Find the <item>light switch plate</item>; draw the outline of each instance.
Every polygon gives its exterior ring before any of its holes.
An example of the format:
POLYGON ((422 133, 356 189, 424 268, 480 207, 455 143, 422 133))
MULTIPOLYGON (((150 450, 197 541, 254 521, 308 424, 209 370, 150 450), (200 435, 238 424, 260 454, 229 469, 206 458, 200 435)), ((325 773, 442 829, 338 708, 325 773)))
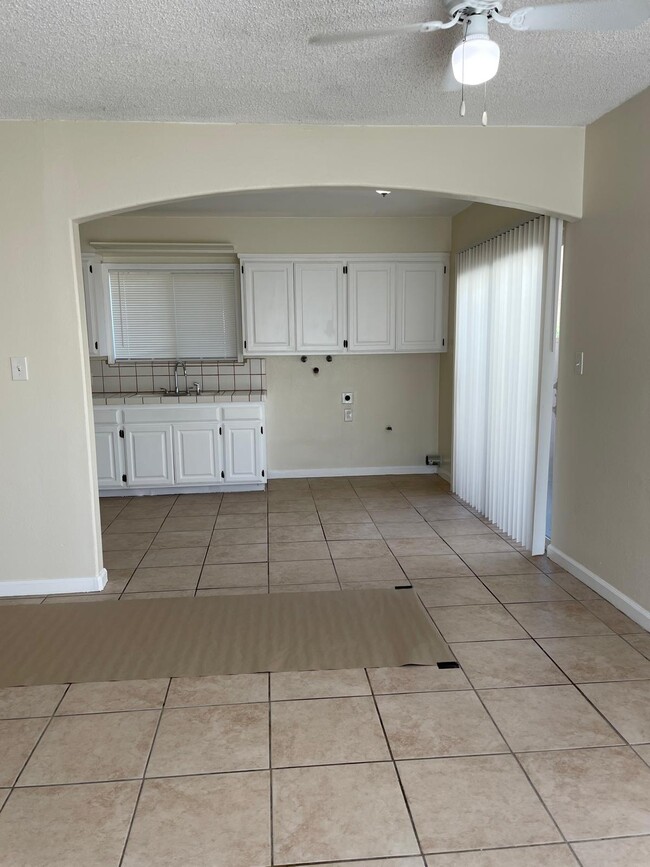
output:
POLYGON ((17 381, 26 381, 28 377, 27 361, 26 357, 11 357, 11 366, 12 380, 17 381))
POLYGON ((353 420, 353 412, 352 408, 347 408, 345 409, 344 410, 344 422, 352 422, 353 420))

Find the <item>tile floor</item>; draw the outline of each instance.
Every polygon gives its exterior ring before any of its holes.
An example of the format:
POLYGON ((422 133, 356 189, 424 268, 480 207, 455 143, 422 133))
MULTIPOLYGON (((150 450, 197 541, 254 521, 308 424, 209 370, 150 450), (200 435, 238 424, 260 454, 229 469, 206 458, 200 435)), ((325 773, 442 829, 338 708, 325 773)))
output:
MULTIPOLYGON (((120 867, 261 867, 320 864, 335 867, 645 867, 650 863, 650 635, 548 559, 529 556, 449 494, 446 485, 434 476, 272 481, 267 493, 107 499, 101 501, 108 586, 103 592, 82 597, 87 602, 160 596, 342 589, 412 584, 462 665, 459 671, 422 667, 245 675, 0 689, 0 863, 9 867, 120 867)), ((63 602, 72 597, 29 599, 30 604, 63 602)))

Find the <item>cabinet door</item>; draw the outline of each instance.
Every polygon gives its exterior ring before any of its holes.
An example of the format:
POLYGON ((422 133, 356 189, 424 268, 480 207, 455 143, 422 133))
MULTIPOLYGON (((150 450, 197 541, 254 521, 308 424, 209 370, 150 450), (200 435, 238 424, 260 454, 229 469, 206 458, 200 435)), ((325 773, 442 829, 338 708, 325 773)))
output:
POLYGON ((345 301, 343 271, 343 262, 301 262, 294 265, 296 317, 296 334, 297 350, 307 352, 338 352, 344 349, 345 301))
POLYGON ((445 349, 446 281, 443 263, 402 263, 397 265, 397 300, 396 323, 397 328, 396 345, 397 352, 422 352, 441 351, 445 349))
POLYGON ((172 449, 172 424, 141 423, 125 425, 125 442, 127 473, 127 484, 132 487, 170 486, 174 484, 172 449))
POLYGON ((260 354, 286 353, 295 351, 294 299, 293 294, 293 265, 289 262, 255 262, 244 264, 244 294, 245 354, 260 354))
POLYGON ((119 435, 120 427, 116 425, 99 424, 95 426, 96 461, 99 489, 125 487, 122 478, 124 472, 124 459, 123 444, 119 435))
POLYGON ((83 254, 82 259, 82 271, 89 355, 94 356, 99 356, 103 354, 102 347, 103 342, 101 338, 101 324, 103 320, 101 316, 102 303, 101 292, 101 277, 100 268, 101 262, 98 257, 83 254))
POLYGON ((173 425, 174 476, 176 484, 215 484, 222 482, 222 472, 220 452, 220 424, 206 421, 173 425))
POLYGON ((354 352, 395 352, 395 266, 390 263, 363 262, 350 264, 348 270, 348 293, 349 325, 348 329, 349 351, 354 352))
POLYGON ((260 482, 264 481, 263 468, 262 422, 248 420, 241 421, 227 421, 223 423, 224 447, 224 474, 226 483, 260 482))

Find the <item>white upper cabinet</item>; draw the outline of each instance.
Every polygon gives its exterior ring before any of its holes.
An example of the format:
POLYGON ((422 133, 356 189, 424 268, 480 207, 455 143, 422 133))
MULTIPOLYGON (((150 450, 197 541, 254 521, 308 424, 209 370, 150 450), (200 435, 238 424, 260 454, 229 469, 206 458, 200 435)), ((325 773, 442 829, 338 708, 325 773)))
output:
POLYGON ((244 293, 245 345, 244 350, 246 355, 263 354, 261 355, 295 353, 296 347, 294 307, 293 263, 285 261, 245 262, 243 275, 244 293))
POLYGON ((442 262, 401 262, 396 265, 397 286, 396 295, 396 352, 424 352, 441 351, 446 348, 446 307, 447 309, 445 267, 442 262))
POLYGON ((395 265, 389 262, 359 262, 348 265, 348 347, 350 352, 367 353, 389 353, 395 351, 395 265))
POLYGON ((103 335, 103 318, 101 286, 101 259, 95 255, 82 254, 82 272, 89 353, 90 356, 99 356, 105 354, 103 335))
POLYGON ((296 332, 296 350, 306 352, 340 352, 344 349, 345 305, 345 297, 342 262, 299 262, 294 265, 296 332))

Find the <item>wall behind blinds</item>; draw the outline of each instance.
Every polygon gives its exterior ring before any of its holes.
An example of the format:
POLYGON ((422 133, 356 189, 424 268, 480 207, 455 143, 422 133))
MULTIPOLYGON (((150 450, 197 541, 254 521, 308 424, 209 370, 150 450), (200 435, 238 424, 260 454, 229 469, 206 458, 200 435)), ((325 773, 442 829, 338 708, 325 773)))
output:
POLYGON ((125 269, 108 267, 108 276, 114 356, 116 360, 151 359, 191 359, 236 358, 238 354, 238 329, 236 273, 234 267, 223 267, 217 270, 173 270, 158 268, 125 269))
POLYGON ((542 335, 544 331, 548 252, 551 229, 555 238, 558 221, 540 217, 460 254, 458 259, 456 333, 453 490, 525 547, 532 547, 536 483, 538 473, 538 411, 540 398, 542 335))

